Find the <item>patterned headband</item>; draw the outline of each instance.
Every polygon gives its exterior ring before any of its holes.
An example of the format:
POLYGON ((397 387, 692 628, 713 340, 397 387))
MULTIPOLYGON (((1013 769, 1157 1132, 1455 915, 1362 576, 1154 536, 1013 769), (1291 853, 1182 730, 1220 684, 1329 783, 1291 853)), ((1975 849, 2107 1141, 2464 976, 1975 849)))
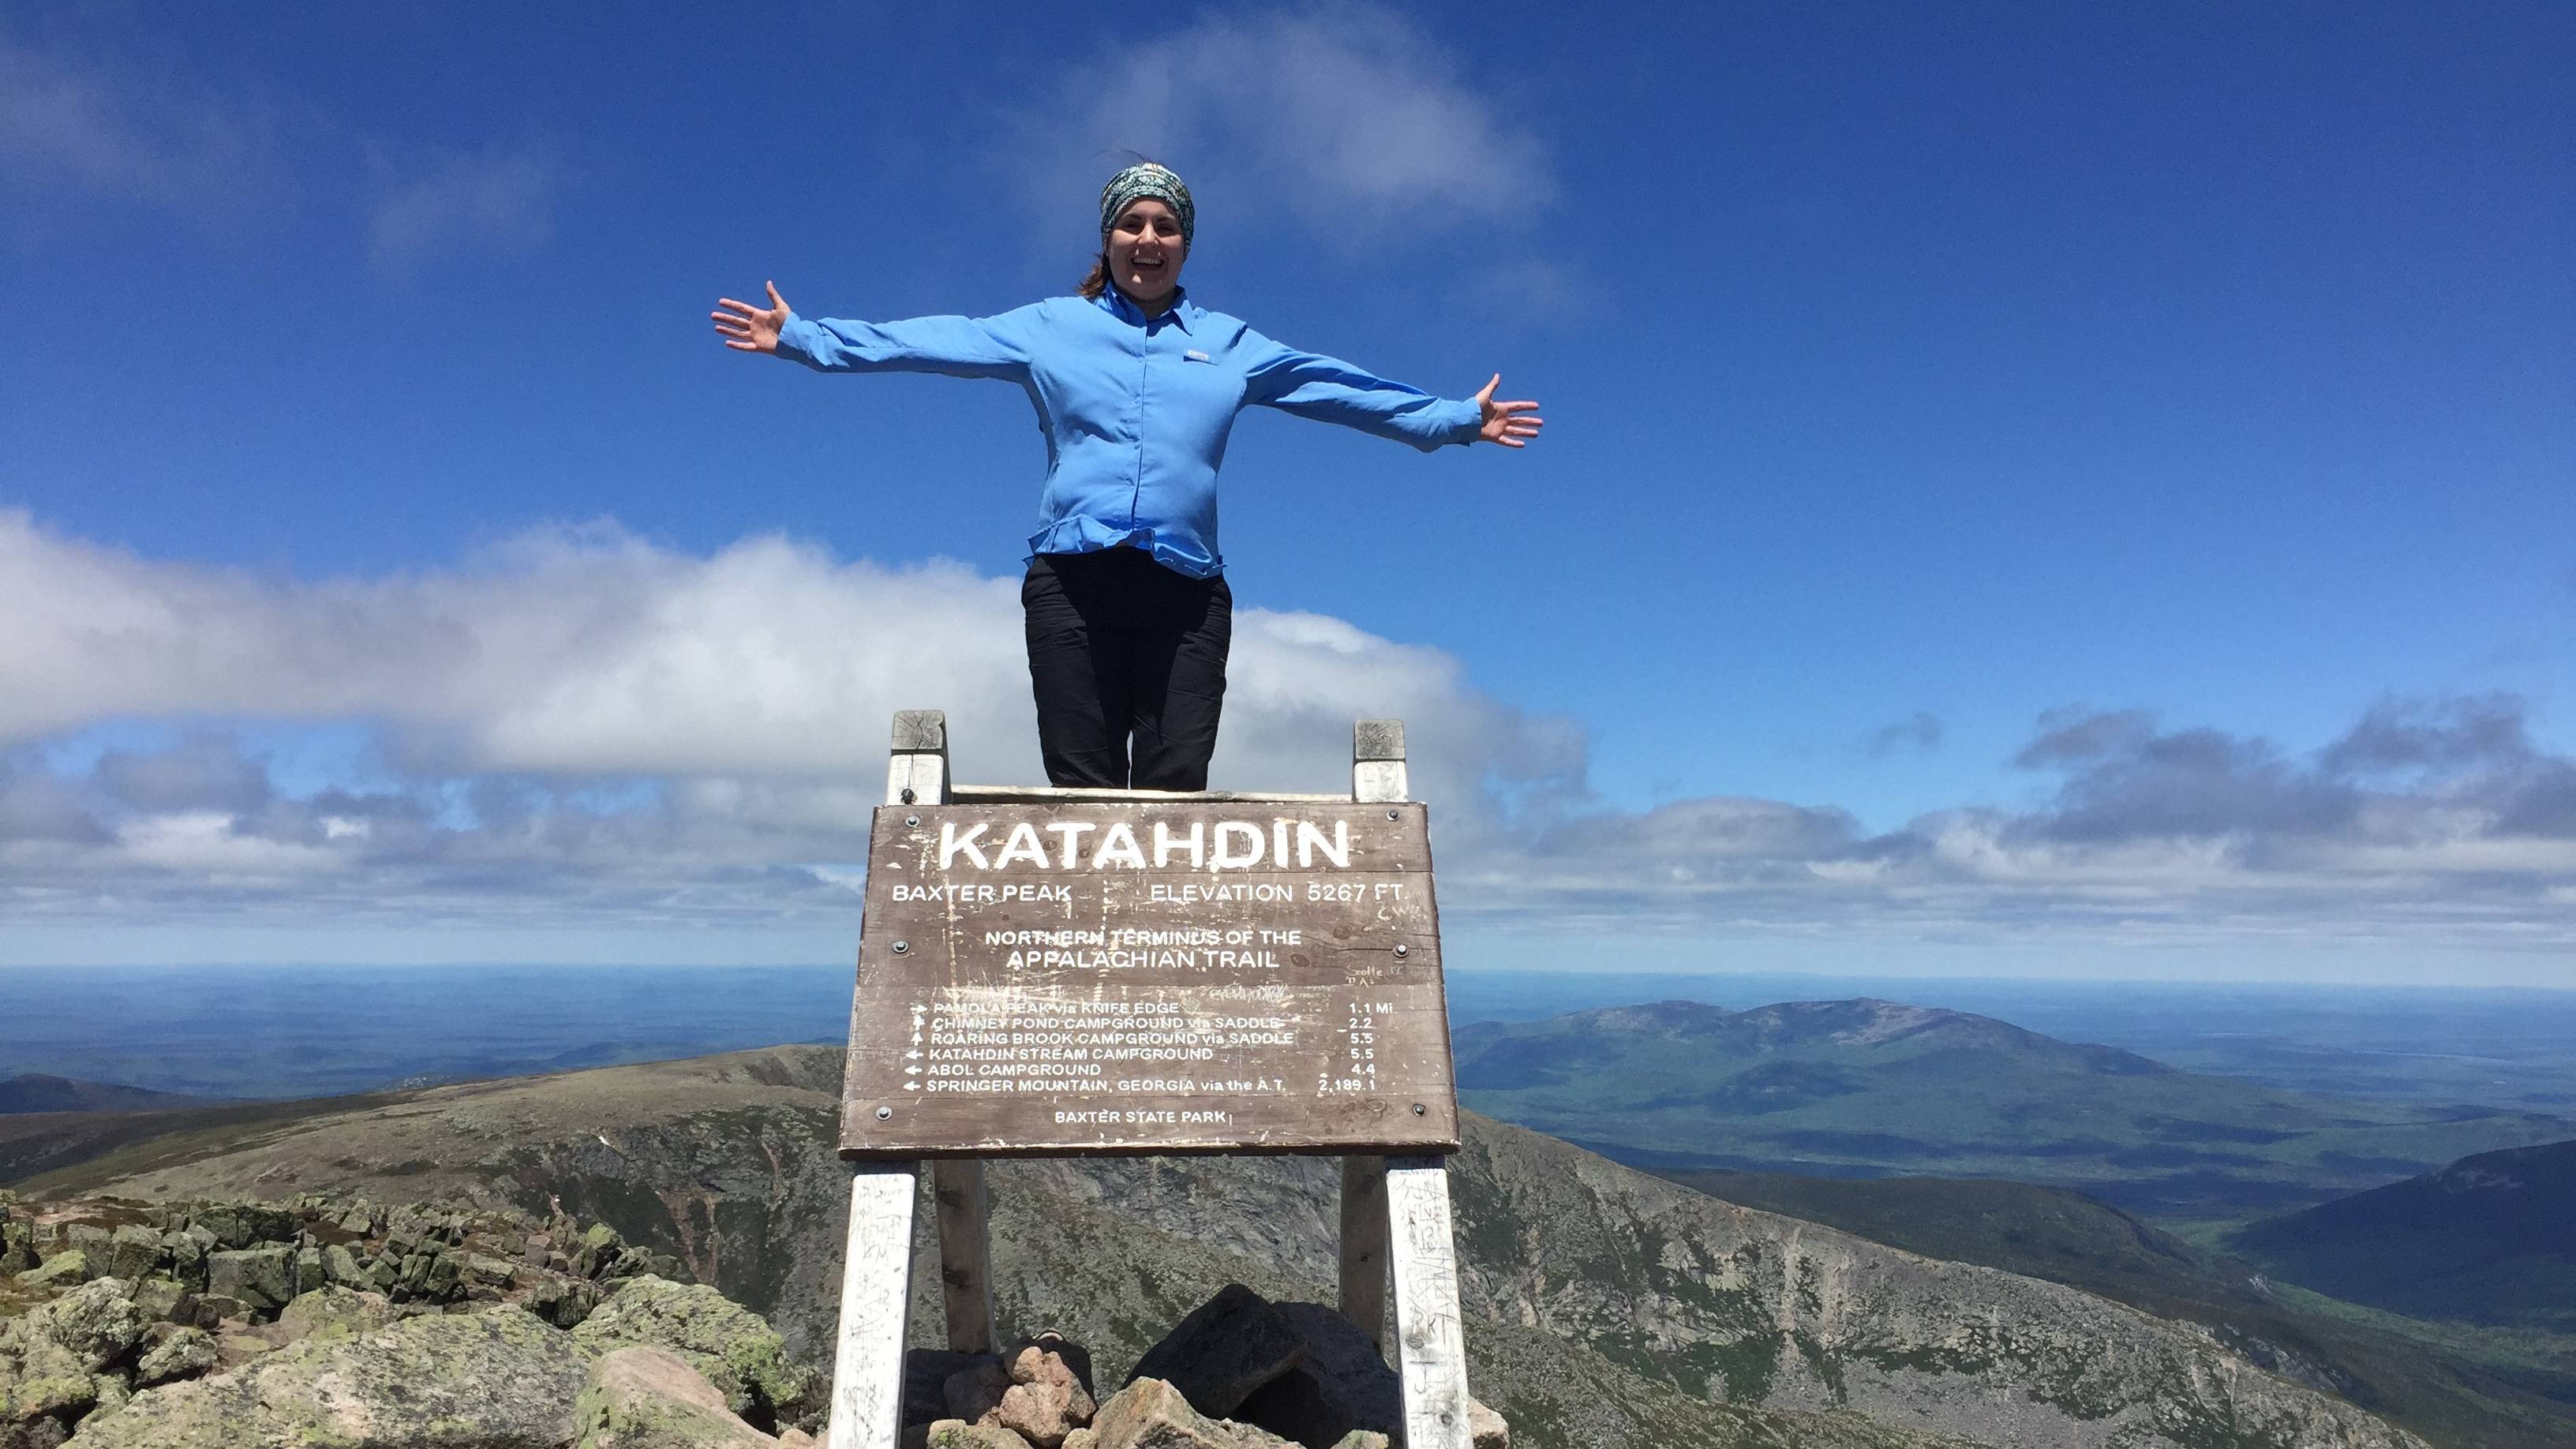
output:
POLYGON ((1163 201, 1176 215, 1185 245, 1191 244, 1194 234, 1194 208, 1188 188, 1174 172, 1155 162, 1141 162, 1119 171, 1104 188, 1101 199, 1101 229, 1105 237, 1127 206, 1140 199, 1150 198, 1163 201))

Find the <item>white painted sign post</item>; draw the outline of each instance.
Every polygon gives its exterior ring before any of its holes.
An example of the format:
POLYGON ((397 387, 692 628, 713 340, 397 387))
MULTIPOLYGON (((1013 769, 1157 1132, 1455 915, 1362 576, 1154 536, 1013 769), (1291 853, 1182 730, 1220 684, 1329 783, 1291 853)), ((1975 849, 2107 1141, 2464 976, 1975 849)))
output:
MULTIPOLYGON (((1448 1065, 1445 1019, 1439 1022, 1437 1063, 1415 1062, 1412 1076, 1388 1061, 1387 1096, 1381 1099, 1374 1036, 1355 1013, 1348 1028, 1328 1036, 1340 1078, 1326 1074, 1316 1083, 1354 1124, 1317 1141, 1366 1142, 1406 1154, 1343 1156, 1339 1307, 1387 1350, 1402 1381, 1404 1442, 1412 1449, 1469 1449, 1468 1402, 1453 1229, 1444 1158, 1417 1146, 1455 1147, 1456 1099, 1448 1065), (1372 1110, 1391 1125, 1368 1127, 1372 1110), (1393 1341, 1388 1336, 1388 1307, 1394 1310, 1393 1341)), ((866 962, 885 950, 919 964, 910 940, 862 945, 862 977, 853 1001, 853 1084, 845 1091, 844 1154, 852 1159, 852 1192, 831 1407, 833 1449, 897 1449, 919 1161, 885 1159, 891 1141, 924 1144, 900 1150, 947 1151, 932 1158, 934 1210, 938 1231, 947 1341, 953 1350, 991 1353, 1001 1341, 993 1310, 984 1172, 975 1142, 904 1137, 896 1103, 923 1104, 899 1091, 871 1097, 858 1083, 861 1044, 885 1034, 861 1013, 887 1009, 887 1001, 870 1001, 866 962)), ((1140 835, 1152 813, 1191 803, 1318 809, 1363 804, 1406 805, 1410 798, 1402 723, 1390 720, 1360 721, 1354 730, 1353 787, 1350 796, 955 786, 949 779, 945 719, 937 710, 896 714, 881 836, 892 818, 923 832, 925 813, 892 807, 1134 806, 1140 835)), ((1427 941, 1336 928, 1333 961, 1360 960, 1358 967, 1318 968, 1327 947, 1281 929, 1252 934, 1313 947, 1313 954, 1288 957, 1302 972, 1280 969, 1277 975, 1309 983, 1250 988, 1292 1014, 1298 999, 1325 991, 1310 979, 1344 970, 1360 990, 1379 982, 1377 995, 1401 995, 1383 984, 1431 976, 1430 1006, 1438 1009, 1436 912, 1430 907, 1427 853, 1415 900, 1401 870, 1308 885, 1305 900, 1353 900, 1352 892, 1375 892, 1375 920, 1429 933, 1427 941)), ((1312 1049, 1308 1038, 1275 1030, 1242 1034, 1238 1061, 1273 1060, 1258 1053, 1292 1039, 1312 1049)), ((1188 1091, 1281 1092, 1280 1078, 1185 1083, 1188 1091)), ((1259 1142, 1210 1142, 1204 1129, 1182 1140, 1189 1151, 1260 1152, 1259 1142)), ((1088 1150, 1153 1151, 1151 1143, 1123 1138, 1108 1149, 1044 1145, 1025 1149, 1032 1154, 1088 1150)), ((1075 844, 1092 825, 1057 825, 1067 868, 1078 864, 1075 844)), ((1386 833, 1420 835, 1420 819, 1394 809, 1384 811, 1386 833)), ((884 1077, 886 1063, 869 1062, 872 1072, 917 1093, 918 1067, 903 1067, 909 1077, 884 1077)), ((958 1086, 1004 1093, 1019 1085, 997 1075, 958 1086)), ((1283 871, 1289 866, 1289 825, 1279 822, 1275 860, 1283 871)), ((914 1041, 933 1005, 909 1003, 914 1041)), ((1257 856, 1261 832, 1223 821, 1215 832, 1248 831, 1257 856)), ((1124 884, 1109 889, 1121 903, 1139 894, 1124 884)), ((1269 961, 1269 954, 1245 951, 1226 958, 1269 961)), ((1151 899, 1164 899, 1173 889, 1156 886, 1151 899)), ((1402 842, 1381 849, 1401 857, 1402 842)), ((1286 889, 1272 880, 1261 891, 1286 889)), ((1171 1086, 1158 1076, 1153 1091, 1171 1086)))

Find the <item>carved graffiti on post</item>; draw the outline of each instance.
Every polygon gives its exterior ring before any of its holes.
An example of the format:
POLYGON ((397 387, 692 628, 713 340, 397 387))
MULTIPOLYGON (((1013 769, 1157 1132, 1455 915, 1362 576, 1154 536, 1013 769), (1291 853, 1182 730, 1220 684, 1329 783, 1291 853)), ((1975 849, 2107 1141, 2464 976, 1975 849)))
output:
POLYGON ((842 1152, 851 1157, 985 1156, 1112 1151, 1453 1151, 1459 1143, 1425 812, 1423 805, 1193 802, 883 806, 875 820, 846 1079, 842 1152))

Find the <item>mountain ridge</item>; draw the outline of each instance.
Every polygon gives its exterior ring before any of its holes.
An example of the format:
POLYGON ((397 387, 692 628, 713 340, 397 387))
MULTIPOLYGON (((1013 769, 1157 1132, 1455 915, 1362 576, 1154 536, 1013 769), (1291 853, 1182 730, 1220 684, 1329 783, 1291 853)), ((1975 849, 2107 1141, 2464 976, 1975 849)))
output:
POLYGON ((1696 1169, 1862 1176, 1905 1174, 2023 1180, 2076 1188, 2152 1218, 2240 1220, 2313 1204, 2429 1169, 2469 1152, 2576 1136, 2569 1119, 2483 1107, 2415 1107, 2309 1096, 2177 1069, 2116 1047, 2065 1042, 1972 1013, 1862 999, 1777 1004, 1739 1012, 1687 1001, 1590 1010, 1532 1022, 1464 1024, 1452 1034, 1463 1103, 1659 1172, 1696 1169))
MULTIPOLYGON (((1542 1447, 1816 1442, 1827 1425, 1855 1445, 1940 1435, 2032 1449, 2280 1448, 2317 1442, 2409 1449, 2424 1442, 2340 1400, 2253 1366, 2209 1335, 2053 1283, 1918 1255, 1690 1192, 1520 1128, 1470 1117, 1466 1150, 1451 1159, 1463 1296, 1479 1392, 1542 1447)), ((828 1047, 781 1050, 426 1089, 251 1124, 236 1140, 196 1119, 170 1140, 134 1142, 26 1185, 138 1196, 398 1190, 594 1216, 680 1259, 696 1277, 764 1313, 809 1357, 828 1339, 848 1178, 835 1154, 841 1053, 828 1047)), ((1329 1297, 1338 1214, 1333 1163, 1319 1158, 1084 1158, 991 1163, 996 1296, 1007 1321, 1060 1327, 1114 1374, 1146 1323, 1166 1323, 1230 1278, 1275 1298, 1329 1297)), ((916 1242, 916 1336, 937 1324, 934 1248, 916 1242)))

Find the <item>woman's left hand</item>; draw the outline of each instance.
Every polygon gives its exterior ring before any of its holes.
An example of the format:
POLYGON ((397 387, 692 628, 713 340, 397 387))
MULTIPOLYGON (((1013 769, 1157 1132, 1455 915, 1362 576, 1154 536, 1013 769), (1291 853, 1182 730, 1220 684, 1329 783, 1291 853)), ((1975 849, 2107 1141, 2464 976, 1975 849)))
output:
POLYGON ((1533 415, 1539 404, 1534 401, 1496 401, 1493 395, 1501 380, 1497 373, 1474 397, 1481 411, 1480 439, 1514 448, 1525 447, 1544 425, 1544 419, 1533 415))

